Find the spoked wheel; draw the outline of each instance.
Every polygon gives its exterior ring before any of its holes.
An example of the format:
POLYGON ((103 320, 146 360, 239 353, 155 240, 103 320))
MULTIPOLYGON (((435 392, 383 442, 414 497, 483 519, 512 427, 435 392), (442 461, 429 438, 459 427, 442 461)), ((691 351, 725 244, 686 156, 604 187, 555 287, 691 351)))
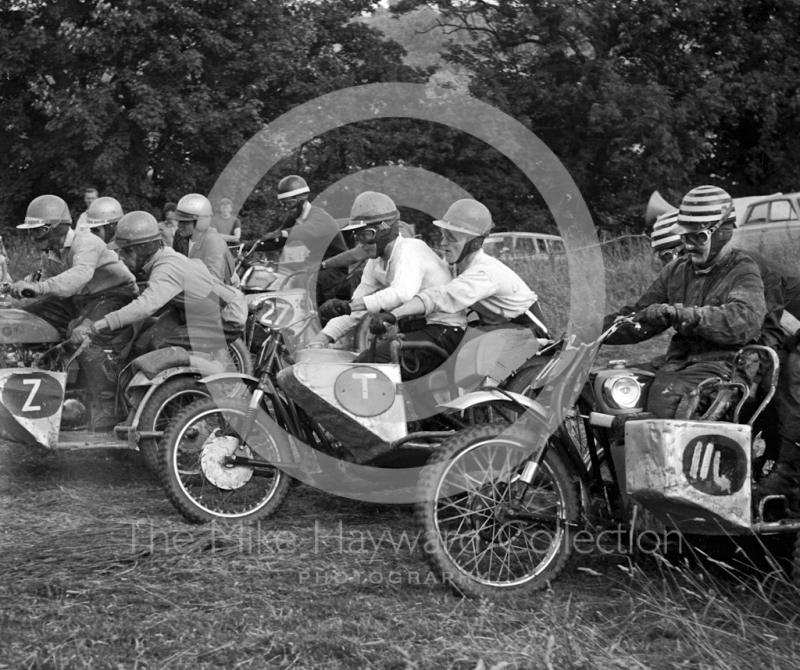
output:
POLYGON ((169 499, 187 520, 198 524, 215 520, 231 522, 266 519, 277 511, 288 493, 290 477, 278 468, 268 466, 230 465, 230 459, 236 456, 270 462, 281 462, 281 453, 268 428, 256 420, 245 442, 240 438, 248 408, 247 401, 228 400, 219 403, 210 397, 199 401, 186 408, 170 425, 161 440, 159 451, 159 477, 169 499))
POLYGON ((239 338, 229 344, 227 350, 234 368, 236 372, 248 375, 252 375, 254 370, 254 366, 252 357, 243 339, 239 338))
POLYGON ((526 487, 519 479, 529 448, 529 437, 504 423, 471 427, 457 434, 441 445, 420 478, 415 513, 417 522, 425 532, 424 557, 436 576, 464 595, 492 597, 511 592, 525 593, 542 589, 563 570, 572 549, 568 526, 579 521, 579 506, 576 487, 557 450, 549 448, 532 483, 526 487))
MULTIPOLYGON (((174 417, 193 402, 199 399, 208 397, 209 393, 207 389, 198 379, 191 377, 177 377, 168 380, 154 392, 143 410, 139 421, 138 430, 142 432, 163 432, 174 417)), ((148 469, 154 473, 158 472, 158 457, 159 437, 141 437, 138 446, 148 469)))

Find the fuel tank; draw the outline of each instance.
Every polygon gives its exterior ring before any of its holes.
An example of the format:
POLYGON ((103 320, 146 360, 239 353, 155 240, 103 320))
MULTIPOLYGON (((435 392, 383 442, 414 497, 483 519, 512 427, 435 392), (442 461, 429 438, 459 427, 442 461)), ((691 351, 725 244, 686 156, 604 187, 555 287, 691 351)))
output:
POLYGON ((0 309, 0 345, 15 344, 30 344, 58 342, 62 339, 56 329, 40 317, 18 308, 0 309))

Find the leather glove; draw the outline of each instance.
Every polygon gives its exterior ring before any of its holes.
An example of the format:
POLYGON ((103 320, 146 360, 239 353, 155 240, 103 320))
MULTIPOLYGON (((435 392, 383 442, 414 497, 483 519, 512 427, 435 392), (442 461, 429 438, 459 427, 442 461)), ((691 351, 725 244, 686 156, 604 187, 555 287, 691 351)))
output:
POLYGON ((326 321, 339 316, 348 315, 352 312, 348 301, 334 298, 328 300, 320 306, 318 313, 321 320, 326 321))
POLYGON ((386 312, 381 312, 370 317, 369 328, 370 333, 377 336, 386 334, 388 331, 387 325, 395 325, 397 321, 393 314, 386 312))
POLYGON ((679 305, 674 306, 675 313, 674 326, 681 334, 684 334, 696 327, 700 320, 700 316, 697 310, 692 307, 685 307, 679 304, 679 305))
POLYGON ((80 345, 84 339, 91 337, 92 323, 87 319, 73 329, 70 336, 71 343, 75 345, 80 345))
POLYGON ((34 298, 40 295, 42 291, 41 284, 37 283, 19 281, 12 284, 9 288, 9 292, 13 297, 18 299, 25 298, 34 298))
POLYGON ((105 318, 103 318, 91 324, 91 332, 95 334, 110 330, 109 324, 105 318))
POLYGON ((655 304, 649 306, 634 316, 634 321, 644 323, 663 328, 666 328, 674 324, 676 320, 676 308, 667 304, 655 304))

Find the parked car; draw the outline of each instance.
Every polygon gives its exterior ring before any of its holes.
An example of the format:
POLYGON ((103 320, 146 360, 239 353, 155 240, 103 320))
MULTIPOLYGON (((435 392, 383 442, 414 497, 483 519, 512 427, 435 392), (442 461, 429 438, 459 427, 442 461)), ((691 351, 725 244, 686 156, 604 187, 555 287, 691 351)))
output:
POLYGON ((778 194, 750 200, 737 217, 739 224, 734 233, 734 242, 737 246, 765 253, 780 248, 791 248, 796 251, 800 250, 800 192, 788 194, 778 194))
POLYGON ((544 258, 556 255, 563 255, 565 251, 564 243, 561 237, 551 234, 520 232, 507 232, 503 233, 493 233, 487 236, 482 249, 487 253, 498 258, 511 257, 537 257, 544 258))

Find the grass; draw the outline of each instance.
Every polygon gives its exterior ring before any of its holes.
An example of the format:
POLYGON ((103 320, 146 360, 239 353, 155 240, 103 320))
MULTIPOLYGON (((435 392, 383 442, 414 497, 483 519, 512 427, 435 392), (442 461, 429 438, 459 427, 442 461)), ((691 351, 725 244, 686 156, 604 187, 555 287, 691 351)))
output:
POLYGON ((380 506, 334 498, 305 486, 294 488, 287 503, 270 523, 236 530, 184 525, 133 452, 104 450, 44 453, 0 444, 0 503, 4 549, 0 555, 0 668, 381 668, 404 669, 577 668, 714 668, 749 667, 796 668, 800 646, 794 590, 774 575, 716 574, 692 561, 675 567, 662 561, 633 564, 626 555, 577 555, 553 588, 529 598, 512 597, 498 602, 461 600, 433 580, 413 546, 417 531, 407 508, 380 506))
MULTIPOLYGON (((723 548, 709 542, 671 562, 655 557, 638 560, 612 547, 576 556, 551 588, 526 599, 518 596, 492 602, 460 600, 435 581, 415 546, 419 533, 407 508, 374 505, 336 498, 302 485, 292 490, 286 504, 268 524, 234 530, 184 524, 133 451, 104 449, 46 452, 0 442, 0 669, 35 668, 353 668, 490 670, 529 668, 591 670, 769 668, 795 670, 800 656, 800 594, 784 577, 791 537, 768 547, 723 548)), ((608 310, 633 302, 657 270, 646 249, 633 253, 606 249, 608 310)), ((527 280, 542 298, 549 321, 562 330, 570 296, 565 266, 547 263, 542 267, 521 266, 527 280)), ((626 356, 645 356, 648 351, 628 346, 626 356)), ((657 353, 667 342, 661 338, 646 345, 657 353)))

